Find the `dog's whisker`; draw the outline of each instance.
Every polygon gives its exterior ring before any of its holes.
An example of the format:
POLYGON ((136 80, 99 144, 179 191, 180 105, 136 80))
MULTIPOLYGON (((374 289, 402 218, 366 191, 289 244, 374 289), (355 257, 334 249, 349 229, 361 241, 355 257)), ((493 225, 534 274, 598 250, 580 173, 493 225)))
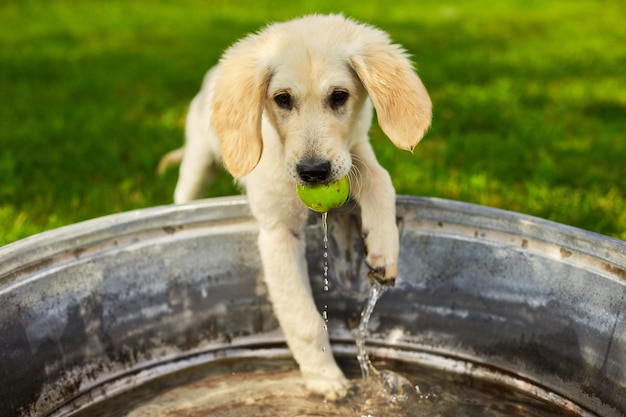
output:
POLYGON ((348 177, 351 190, 351 193, 353 196, 360 195, 361 191, 362 184, 361 181, 361 176, 358 167, 354 166, 352 170, 348 173, 348 177))
POLYGON ((352 160, 360 163, 356 164, 353 164, 351 171, 349 173, 350 184, 353 190, 354 190, 353 194, 360 195, 362 191, 363 177, 361 170, 364 166, 364 168, 369 171, 369 167, 365 164, 360 156, 352 153, 352 160))

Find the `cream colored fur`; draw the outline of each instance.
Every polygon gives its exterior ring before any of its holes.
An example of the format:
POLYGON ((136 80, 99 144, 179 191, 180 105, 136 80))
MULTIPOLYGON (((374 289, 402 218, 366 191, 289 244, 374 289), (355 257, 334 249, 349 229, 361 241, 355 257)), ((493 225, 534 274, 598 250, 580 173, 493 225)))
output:
POLYGON ((374 106, 382 129, 397 147, 411 151, 423 136, 431 122, 431 101, 402 47, 391 43, 387 34, 370 26, 357 23, 340 15, 312 15, 295 20, 274 24, 239 41, 226 51, 218 64, 206 74, 200 93, 192 100, 187 119, 185 150, 176 150, 165 156, 160 168, 182 157, 179 178, 175 191, 175 203, 182 203, 201 197, 214 167, 221 162, 245 188, 251 209, 259 224, 260 230, 258 241, 269 295, 288 344, 309 388, 334 399, 345 394, 348 382, 334 360, 322 319, 314 303, 306 267, 304 228, 309 211, 296 196, 296 183, 302 182, 297 169, 299 162, 313 159, 331 162, 329 181, 349 175, 352 196, 361 206, 363 235, 367 249, 367 264, 381 280, 394 280, 398 270, 399 241, 395 212, 395 193, 389 174, 377 161, 367 138, 374 106), (347 92, 347 102, 335 108, 328 103, 335 91, 347 92), (280 107, 274 98, 287 93, 292 101, 292 108, 280 107))

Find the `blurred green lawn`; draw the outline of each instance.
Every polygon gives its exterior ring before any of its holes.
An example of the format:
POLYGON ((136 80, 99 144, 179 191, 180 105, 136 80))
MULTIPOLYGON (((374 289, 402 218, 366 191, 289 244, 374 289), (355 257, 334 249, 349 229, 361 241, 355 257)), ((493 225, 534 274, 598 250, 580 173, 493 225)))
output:
MULTIPOLYGON (((359 2, 321 1, 283 2, 266 0, 226 1, 53 0, 49 1, 6 0, 0 3, 0 245, 44 230, 111 213, 169 203, 176 180, 176 169, 159 179, 154 172, 161 155, 182 143, 184 114, 206 70, 215 63, 223 49, 243 35, 275 20, 282 20, 311 12, 342 12, 382 28, 414 55, 419 72, 430 92, 435 106, 433 127, 413 155, 395 149, 375 125, 371 135, 380 160, 392 174, 398 193, 449 198, 527 213, 626 240, 626 4, 623 0, 605 1, 390 1, 359 2)), ((237 193, 230 177, 224 173, 209 191, 211 196, 237 193)))

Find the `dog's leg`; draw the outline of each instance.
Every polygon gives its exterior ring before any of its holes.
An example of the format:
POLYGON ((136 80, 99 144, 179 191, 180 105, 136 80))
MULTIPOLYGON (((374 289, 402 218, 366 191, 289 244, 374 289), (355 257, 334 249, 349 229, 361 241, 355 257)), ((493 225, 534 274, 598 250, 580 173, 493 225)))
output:
MULTIPOLYGON (((280 189, 267 190, 268 182, 256 176, 246 179, 247 193, 251 208, 259 223, 260 229, 258 241, 264 272, 264 278, 273 308, 289 347, 301 371, 308 389, 324 395, 329 399, 336 399, 346 394, 348 382, 334 360, 324 322, 314 302, 306 264, 304 226, 308 217, 308 210, 296 199, 293 185, 286 185, 280 189), (289 191, 293 195, 292 200, 288 197, 289 191)), ((282 187, 275 182, 271 187, 282 187)))
POLYGON ((174 202, 179 203, 184 203, 201 197, 207 185, 212 179, 215 170, 214 166, 217 156, 212 144, 218 141, 212 137, 213 133, 208 124, 209 115, 205 114, 202 92, 192 100, 187 117, 185 129, 185 143, 184 152, 179 172, 179 176, 174 195, 174 202))
POLYGON ((335 399, 345 394, 347 382, 333 357, 324 323, 314 303, 308 276, 304 251, 305 243, 302 236, 284 228, 279 227, 272 229, 261 229, 259 237, 259 245, 264 268, 265 279, 274 310, 295 360, 298 364, 307 386, 312 391, 323 394, 330 399, 335 399))
POLYGON ((395 191, 389 174, 377 161, 369 142, 362 142, 353 149, 355 155, 354 164, 360 178, 360 186, 353 191, 354 196, 361 206, 362 230, 367 252, 366 261, 374 278, 383 283, 393 284, 398 273, 399 241, 399 234, 396 221, 396 210, 395 191))
POLYGON ((200 153, 193 153, 193 149, 185 148, 185 155, 180 166, 179 177, 174 194, 174 202, 178 204, 188 202, 202 197, 207 186, 211 181, 213 177, 213 168, 211 159, 200 153))

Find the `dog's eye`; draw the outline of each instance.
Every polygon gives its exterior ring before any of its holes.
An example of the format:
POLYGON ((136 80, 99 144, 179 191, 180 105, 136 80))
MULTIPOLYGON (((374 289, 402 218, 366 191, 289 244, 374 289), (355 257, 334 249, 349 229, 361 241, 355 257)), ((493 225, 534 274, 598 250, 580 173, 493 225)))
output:
POLYGON ((340 90, 336 90, 330 95, 329 102, 330 105, 332 109, 337 109, 343 105, 344 105, 348 98, 348 93, 345 91, 340 90))
POLYGON ((287 110, 291 110, 292 106, 292 100, 290 94, 286 93, 282 93, 275 96, 274 100, 278 106, 282 108, 287 110))

